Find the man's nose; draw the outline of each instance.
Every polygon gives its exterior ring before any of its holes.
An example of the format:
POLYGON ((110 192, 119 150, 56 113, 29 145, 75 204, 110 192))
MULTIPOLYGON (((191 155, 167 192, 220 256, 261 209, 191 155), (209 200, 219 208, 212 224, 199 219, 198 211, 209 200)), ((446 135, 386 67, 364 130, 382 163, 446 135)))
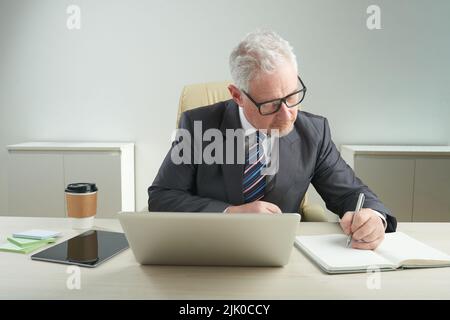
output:
POLYGON ((279 113, 279 117, 283 119, 290 119, 292 117, 290 107, 289 109, 284 101, 281 103, 280 110, 277 112, 279 113))

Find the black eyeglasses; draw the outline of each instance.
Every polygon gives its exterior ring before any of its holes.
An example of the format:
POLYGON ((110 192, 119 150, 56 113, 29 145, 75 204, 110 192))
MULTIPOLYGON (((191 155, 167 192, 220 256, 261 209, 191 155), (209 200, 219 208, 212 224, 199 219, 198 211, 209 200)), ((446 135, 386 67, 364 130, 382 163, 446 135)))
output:
POLYGON ((288 108, 294 107, 300 104, 303 100, 305 96, 306 92, 306 87, 303 82, 299 76, 297 76, 302 88, 290 94, 283 98, 279 99, 275 99, 259 103, 254 100, 246 91, 242 90, 245 95, 254 103, 258 110, 261 115, 269 115, 278 112, 283 102, 288 108))

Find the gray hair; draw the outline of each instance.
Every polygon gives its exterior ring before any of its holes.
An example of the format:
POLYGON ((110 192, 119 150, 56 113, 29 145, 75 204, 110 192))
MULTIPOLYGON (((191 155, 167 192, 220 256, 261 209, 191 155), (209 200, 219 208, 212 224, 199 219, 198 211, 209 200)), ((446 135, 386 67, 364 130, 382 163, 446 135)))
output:
POLYGON ((297 61, 291 45, 277 34, 273 31, 257 30, 246 35, 242 41, 232 50, 229 60, 230 70, 232 78, 236 86, 243 90, 248 91, 250 81, 261 72, 270 74, 283 62, 291 62, 297 71, 297 61))

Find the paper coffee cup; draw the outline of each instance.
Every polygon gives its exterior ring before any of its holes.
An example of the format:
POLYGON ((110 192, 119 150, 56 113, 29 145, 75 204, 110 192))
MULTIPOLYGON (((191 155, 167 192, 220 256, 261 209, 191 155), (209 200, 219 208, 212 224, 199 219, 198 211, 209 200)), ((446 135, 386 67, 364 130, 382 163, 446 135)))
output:
POLYGON ((87 229, 92 228, 97 208, 97 188, 95 183, 73 183, 68 185, 65 191, 68 217, 72 220, 72 227, 75 229, 87 229))

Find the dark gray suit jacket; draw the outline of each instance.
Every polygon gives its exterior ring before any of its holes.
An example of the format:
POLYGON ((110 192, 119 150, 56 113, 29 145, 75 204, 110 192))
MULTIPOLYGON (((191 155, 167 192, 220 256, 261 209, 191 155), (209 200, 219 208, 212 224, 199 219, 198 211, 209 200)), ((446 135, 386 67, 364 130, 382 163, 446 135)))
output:
MULTIPOLYGON (((279 140, 279 167, 274 186, 261 200, 276 204, 284 212, 297 212, 301 201, 311 182, 325 202, 328 209, 342 217, 345 212, 354 210, 360 191, 365 194, 364 208, 371 208, 383 214, 387 221, 387 232, 396 231, 396 220, 373 192, 356 177, 352 169, 345 163, 332 140, 327 118, 299 111, 294 128, 289 134, 279 140)), ((174 164, 171 160, 171 151, 169 151, 152 185, 148 190, 149 198, 148 203, 150 211, 220 212, 222 212, 230 205, 239 205, 244 203, 242 190, 243 164, 174 164)), ((237 105, 232 99, 216 104, 187 111, 182 114, 179 127, 187 129, 194 138, 193 121, 202 121, 202 131, 212 128, 221 129, 225 141, 225 130, 242 128, 237 105)), ((203 148, 211 142, 202 142, 203 148)), ((174 141, 172 148, 176 145, 174 141)))

